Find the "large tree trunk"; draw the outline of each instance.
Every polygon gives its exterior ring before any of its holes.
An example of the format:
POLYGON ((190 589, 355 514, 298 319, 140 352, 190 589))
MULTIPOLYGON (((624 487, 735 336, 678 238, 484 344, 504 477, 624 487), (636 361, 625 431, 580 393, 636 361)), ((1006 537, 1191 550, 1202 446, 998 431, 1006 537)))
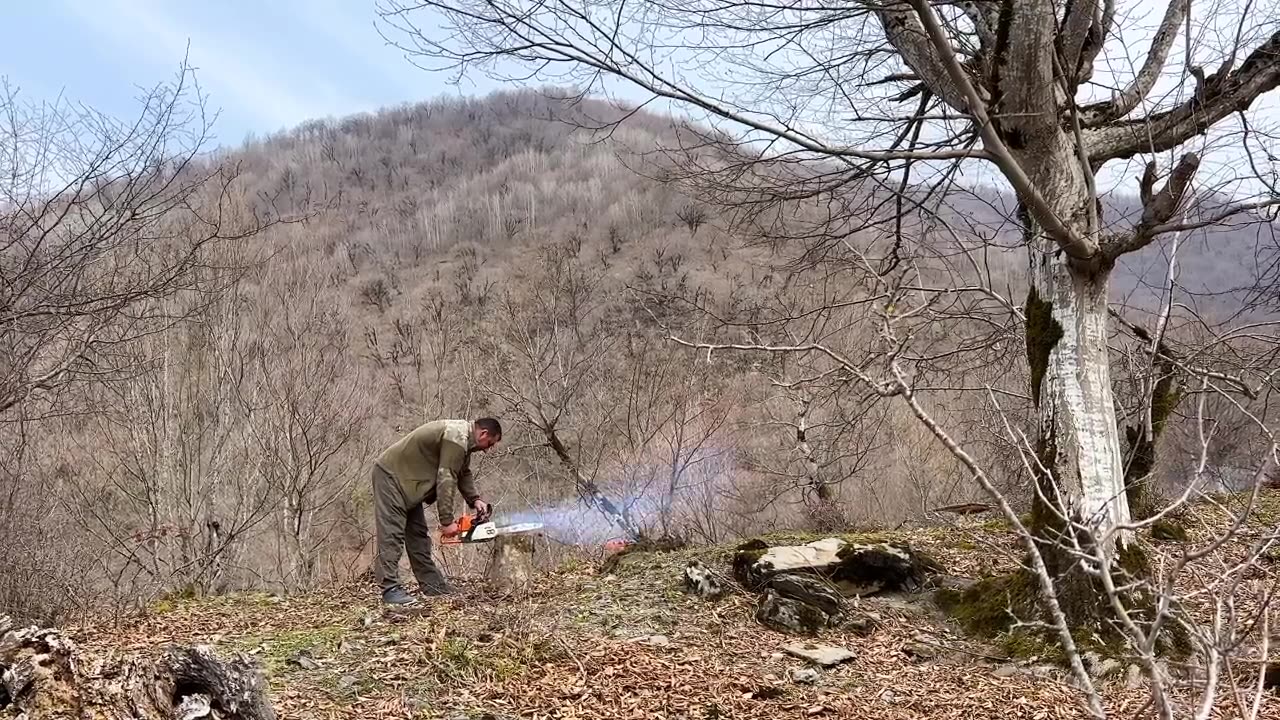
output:
MULTIPOLYGON (((1073 546, 1091 552, 1097 542, 1110 559, 1130 541, 1128 531, 1112 534, 1116 527, 1130 522, 1118 428, 1115 414, 1108 348, 1108 300, 1109 262, 1073 260, 1048 239, 1029 242, 1033 255, 1030 287, 1026 301, 1026 339, 1032 394, 1038 413, 1037 449, 1039 465, 1032 524, 1064 612, 1074 623, 1095 617, 1100 603, 1097 586, 1070 551, 1073 546)), ((1088 237, 1097 216, 1082 206, 1092 201, 1088 193, 1079 193, 1073 212, 1062 216, 1073 217, 1076 232, 1088 237)), ((1037 230, 1028 212, 1022 215, 1029 232, 1037 230)), ((1080 191, 1080 185, 1057 183, 1062 189, 1080 191)), ((1060 196, 1053 205, 1070 205, 1060 196)))

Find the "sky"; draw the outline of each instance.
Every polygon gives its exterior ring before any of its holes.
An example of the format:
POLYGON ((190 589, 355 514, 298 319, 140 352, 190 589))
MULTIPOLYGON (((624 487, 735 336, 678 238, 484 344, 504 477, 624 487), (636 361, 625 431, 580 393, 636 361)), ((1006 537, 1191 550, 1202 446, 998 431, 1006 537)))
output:
MULTIPOLYGON (((448 73, 433 73, 416 66, 377 32, 375 0, 8 0, 0 33, 0 75, 27 100, 51 100, 61 95, 123 119, 135 118, 142 89, 173 78, 187 53, 213 110, 219 111, 212 144, 236 148, 251 134, 259 136, 295 126, 309 119, 341 116, 450 95, 482 95, 504 87, 476 72, 456 86, 448 73)), ((1125 20, 1145 27, 1126 39, 1141 47, 1161 15, 1163 0, 1129 0, 1125 20)), ((1200 172, 1206 181, 1213 161, 1235 175, 1239 153, 1214 151, 1200 172)), ((611 93, 632 101, 645 101, 648 96, 629 86, 611 83, 611 93)), ((1141 169, 1124 166, 1115 168, 1116 182, 1130 186, 1141 169)), ((705 116, 669 102, 648 107, 700 119, 705 116)), ((419 27, 431 25, 425 10, 412 16, 419 27)), ((1175 71, 1168 80, 1175 85, 1187 80, 1175 71)), ((1119 67, 1114 69, 1126 78, 1135 68, 1119 67)), ((1234 33, 1235 22, 1219 22, 1234 33)), ((979 168, 982 179, 995 170, 979 168)), ((1258 104, 1275 106, 1274 96, 1258 104)), ((1249 0, 1217 0, 1228 5, 1249 0)), ((1170 57, 1175 69, 1182 60, 1170 57)))
POLYGON ((0 73, 29 100, 48 100, 62 95, 118 117, 133 117, 141 90, 173 78, 187 52, 211 107, 221 112, 214 127, 217 145, 237 146, 251 133, 259 135, 287 128, 312 118, 335 117, 446 95, 477 95, 500 88, 481 76, 450 86, 448 73, 432 73, 415 66, 377 33, 373 0, 35 0, 9 0, 0 27, 0 73))

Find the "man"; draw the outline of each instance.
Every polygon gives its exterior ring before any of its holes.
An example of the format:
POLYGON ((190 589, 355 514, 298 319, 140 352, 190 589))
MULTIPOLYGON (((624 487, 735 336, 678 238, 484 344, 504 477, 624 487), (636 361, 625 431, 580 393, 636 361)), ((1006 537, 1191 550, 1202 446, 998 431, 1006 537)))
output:
POLYGON ((488 504, 480 498, 471 476, 470 455, 476 451, 486 451, 501 440, 502 430, 498 419, 482 418, 473 422, 455 419, 436 420, 419 426, 385 450, 377 459, 372 472, 376 541, 375 570, 385 603, 399 605, 416 602, 400 585, 398 567, 403 544, 421 591, 428 595, 444 595, 453 590, 432 560, 432 544, 424 513, 424 505, 436 503, 442 536, 452 536, 458 533, 455 505, 458 491, 475 512, 477 522, 486 521, 491 511, 488 504))

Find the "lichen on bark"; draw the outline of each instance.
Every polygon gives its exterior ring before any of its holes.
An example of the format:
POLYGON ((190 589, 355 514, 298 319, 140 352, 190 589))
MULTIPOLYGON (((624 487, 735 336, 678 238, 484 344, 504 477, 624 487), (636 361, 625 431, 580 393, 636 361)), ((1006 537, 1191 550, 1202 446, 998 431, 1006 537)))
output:
MULTIPOLYGON (((1078 645, 1113 655, 1121 653, 1126 642, 1101 581, 1089 574, 1072 548, 1081 548, 1088 552, 1092 546, 1090 535, 1074 530, 1073 506, 1062 497, 1060 443, 1065 441, 1055 420, 1056 400, 1049 387, 1055 380, 1049 376, 1052 354, 1064 338, 1064 328, 1054 316, 1054 304, 1033 285, 1028 289, 1025 304, 1026 349, 1032 398, 1040 418, 1036 441, 1035 487, 1028 527, 1055 588, 1057 602, 1078 645)), ((1007 646, 1038 647, 1058 644, 1053 631, 1029 633, 1016 619, 1028 622, 1047 620, 1037 582, 1025 568, 1008 576, 988 579, 966 593, 945 598, 944 605, 969 628, 982 634, 996 633, 1007 646)), ((1145 577, 1150 571, 1145 553, 1133 542, 1119 544, 1112 568, 1118 586, 1127 587, 1132 579, 1145 577)), ((1120 600, 1139 623, 1150 622, 1155 614, 1154 599, 1149 592, 1125 590, 1120 600)), ((1161 430, 1172 406, 1171 385, 1158 385, 1158 419, 1161 430)), ((1164 628, 1163 650, 1179 649, 1186 642, 1172 622, 1164 628)), ((1027 558, 1023 568, 1033 566, 1027 558)))

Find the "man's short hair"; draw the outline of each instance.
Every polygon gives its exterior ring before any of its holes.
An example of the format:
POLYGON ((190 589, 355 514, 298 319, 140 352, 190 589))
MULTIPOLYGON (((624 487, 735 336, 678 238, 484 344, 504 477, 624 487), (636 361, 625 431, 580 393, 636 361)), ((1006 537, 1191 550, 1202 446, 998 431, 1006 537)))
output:
POLYGON ((485 430, 496 439, 502 438, 502 428, 500 423, 497 419, 490 417, 477 419, 474 423, 477 429, 485 430))

